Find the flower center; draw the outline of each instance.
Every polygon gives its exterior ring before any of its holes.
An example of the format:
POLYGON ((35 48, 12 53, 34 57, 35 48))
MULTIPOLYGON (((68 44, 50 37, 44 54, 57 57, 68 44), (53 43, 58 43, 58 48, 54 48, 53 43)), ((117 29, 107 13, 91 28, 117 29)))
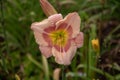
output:
POLYGON ((61 47, 65 46, 66 43, 68 38, 68 33, 66 31, 62 30, 55 30, 57 31, 53 31, 50 36, 51 39, 53 44, 59 46, 63 46, 61 47))

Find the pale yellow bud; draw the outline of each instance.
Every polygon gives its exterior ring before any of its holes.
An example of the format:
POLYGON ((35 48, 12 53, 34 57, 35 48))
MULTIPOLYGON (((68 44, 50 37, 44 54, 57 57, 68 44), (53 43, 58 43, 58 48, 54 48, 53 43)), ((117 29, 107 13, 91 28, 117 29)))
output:
POLYGON ((100 48, 99 44, 99 40, 97 39, 93 39, 92 42, 93 49, 97 52, 99 52, 100 48))
POLYGON ((16 80, 20 80, 20 77, 16 74, 15 73, 15 78, 16 80))
POLYGON ((56 68, 53 73, 53 79, 55 80, 59 80, 60 76, 60 73, 61 69, 60 68, 56 68))

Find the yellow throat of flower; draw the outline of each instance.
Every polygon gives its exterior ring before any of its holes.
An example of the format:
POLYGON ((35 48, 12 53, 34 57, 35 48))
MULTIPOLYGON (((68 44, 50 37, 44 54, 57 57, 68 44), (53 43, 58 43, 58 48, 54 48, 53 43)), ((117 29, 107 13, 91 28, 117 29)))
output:
POLYGON ((68 35, 67 31, 61 30, 55 30, 57 31, 53 31, 50 35, 50 39, 51 38, 53 44, 59 46, 63 47, 64 45, 65 47, 65 43, 66 44, 68 39, 68 35))

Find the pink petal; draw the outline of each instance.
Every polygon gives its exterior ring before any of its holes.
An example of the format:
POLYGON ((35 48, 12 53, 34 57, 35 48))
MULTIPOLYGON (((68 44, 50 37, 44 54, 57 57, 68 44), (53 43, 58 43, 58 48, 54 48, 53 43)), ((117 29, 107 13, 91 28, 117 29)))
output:
POLYGON ((63 19, 62 15, 60 14, 55 14, 53 15, 49 17, 48 16, 48 20, 51 24, 55 25, 56 22, 63 19))
POLYGON ((48 27, 44 29, 45 32, 50 33, 54 31, 55 31, 55 26, 51 26, 53 27, 48 27))
POLYGON ((52 25, 50 24, 49 23, 47 19, 41 22, 36 22, 31 25, 31 29, 33 30, 36 42, 40 45, 44 46, 48 46, 48 44, 44 39, 42 35, 42 33, 47 33, 43 31, 45 30, 44 29, 52 25))
POLYGON ((59 45, 54 45, 54 48, 59 51, 64 52, 64 51, 67 52, 71 45, 71 40, 68 40, 64 47, 62 47, 59 45), (63 51, 63 49, 64 49, 64 50, 63 51))
POLYGON ((50 39, 49 33, 52 33, 50 32, 55 31, 55 27, 49 27, 43 30, 49 34, 47 34, 43 33, 42 35, 43 39, 47 42, 49 46, 50 46, 54 45, 52 43, 51 37, 50 39))
POLYGON ((76 45, 78 48, 83 46, 83 44, 84 36, 82 32, 80 32, 75 38, 74 40, 76 44, 76 45))
POLYGON ((51 47, 45 46, 39 46, 39 48, 42 54, 47 58, 52 56, 52 52, 51 47))
POLYGON ((72 43, 70 44, 72 44, 68 50, 67 52, 61 52, 56 49, 53 47, 52 50, 53 56, 55 57, 55 61, 59 64, 68 65, 70 64, 72 59, 74 56, 76 52, 76 48, 77 50, 76 46, 73 46, 76 44, 72 43))
POLYGON ((66 28, 66 26, 69 26, 65 23, 61 23, 56 29, 57 30, 61 30, 62 28, 62 30, 67 31, 69 39, 70 37, 71 39, 71 36, 73 32, 73 30, 71 26, 68 27, 67 30, 65 30, 66 28))
POLYGON ((48 27, 52 26, 51 22, 50 24, 48 20, 49 19, 46 19, 40 22, 38 22, 32 23, 31 28, 33 31, 36 31, 40 33, 43 33, 43 30, 48 27))
POLYGON ((40 22, 36 22, 31 25, 31 28, 34 31, 35 39, 36 39, 36 41, 39 45, 44 45, 44 46, 47 46, 48 45, 48 42, 45 41, 45 39, 43 38, 43 34, 49 34, 50 31, 51 31, 50 29, 46 30, 47 28, 51 28, 52 27, 52 28, 55 27, 55 25, 52 25, 55 24, 57 21, 62 19, 62 15, 61 14, 55 14, 49 17, 48 19, 46 19, 40 22), (54 23, 52 24, 52 23, 54 23))
POLYGON ((44 39, 43 35, 40 33, 36 31, 34 31, 35 41, 36 39, 37 44, 39 44, 41 46, 48 46, 49 45, 44 39))
POLYGON ((48 33, 44 31, 44 29, 49 27, 50 26, 52 25, 50 24, 49 24, 47 19, 41 22, 37 22, 32 24, 31 28, 34 32, 36 42, 38 43, 40 47, 38 48, 40 49, 42 54, 46 57, 48 58, 49 57, 52 55, 51 52, 51 48, 46 46, 50 45, 45 41, 45 40, 42 34, 44 33, 48 33))
POLYGON ((55 14, 49 17, 49 18, 44 20, 40 22, 36 22, 31 25, 31 29, 34 31, 37 31, 41 33, 43 32, 43 30, 49 27, 53 27, 54 26, 55 28, 55 25, 52 24, 54 24, 58 21, 62 19, 62 15, 60 14, 55 14))
POLYGON ((67 24, 66 29, 70 26, 72 27, 73 31, 72 38, 76 37, 80 30, 80 21, 81 21, 79 16, 78 13, 74 12, 73 13, 69 13, 64 19, 57 22, 56 25, 57 29, 61 24, 66 23, 67 24))

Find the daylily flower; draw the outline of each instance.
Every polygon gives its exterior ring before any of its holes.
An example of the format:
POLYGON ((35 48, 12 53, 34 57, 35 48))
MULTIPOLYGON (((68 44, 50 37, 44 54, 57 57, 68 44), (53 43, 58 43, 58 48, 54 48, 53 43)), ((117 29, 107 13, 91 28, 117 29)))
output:
POLYGON ((46 0, 40 0, 40 3, 42 8, 44 12, 48 17, 48 19, 46 19, 40 22, 36 22, 31 25, 31 28, 34 32, 35 37, 37 44, 38 42, 39 48, 40 50, 43 55, 47 58, 53 55, 55 57, 55 61, 60 64, 69 65, 76 52, 76 49, 80 47, 82 47, 83 43, 83 34, 84 33, 80 32, 80 18, 78 14, 78 13, 75 12, 71 13, 70 13, 63 19, 62 15, 57 13, 57 12, 51 4, 46 0))
POLYGON ((40 22, 36 22, 31 25, 31 28, 34 32, 35 37, 36 41, 39 45, 39 48, 42 54, 47 58, 53 55, 55 57, 55 61, 60 64, 69 65, 76 52, 76 49, 82 47, 83 43, 83 34, 84 33, 80 32, 80 18, 77 12, 72 12, 74 13, 69 13, 63 20, 63 18, 61 14, 55 14, 48 17, 48 19, 46 19, 40 22))

